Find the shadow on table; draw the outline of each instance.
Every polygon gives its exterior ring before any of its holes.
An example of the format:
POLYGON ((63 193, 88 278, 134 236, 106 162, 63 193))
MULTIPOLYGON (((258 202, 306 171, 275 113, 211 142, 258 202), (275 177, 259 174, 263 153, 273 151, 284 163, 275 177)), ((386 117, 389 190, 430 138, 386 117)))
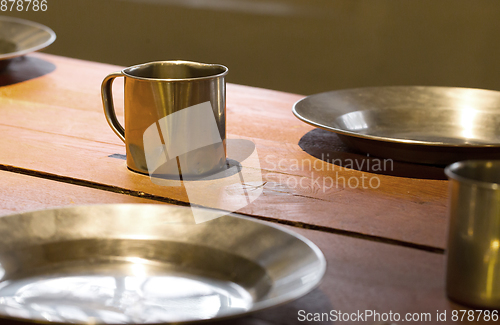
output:
POLYGON ((220 172, 214 175, 208 176, 203 177, 203 180, 213 180, 223 178, 227 178, 241 172, 244 167, 240 163, 246 160, 254 153, 255 149, 255 143, 249 140, 241 139, 226 139, 226 149, 227 155, 226 164, 227 168, 225 172, 220 172))
MULTIPOLYGON (((221 170, 214 174, 210 175, 203 175, 196 177, 184 177, 180 178, 178 175, 161 174, 162 166, 161 164, 151 175, 140 173, 129 168, 131 172, 149 176, 155 184, 163 186, 181 186, 180 180, 193 182, 200 181, 205 181, 223 179, 228 179, 237 174, 246 174, 249 172, 243 168, 242 162, 249 160, 250 161, 258 162, 255 143, 249 140, 243 139, 226 139, 226 151, 227 155, 226 162, 226 169, 221 170), (157 169, 161 172, 156 173, 157 169)), ((132 156, 134 156, 134 150, 137 150, 135 154, 136 157, 144 157, 143 148, 131 145, 132 156)), ((127 155, 116 153, 108 155, 109 158, 124 160, 126 161, 127 155)), ((147 165, 142 159, 138 165, 147 165)), ((171 164, 172 160, 164 162, 166 164, 171 164)), ((242 181, 242 178, 238 178, 238 182, 242 181)), ((252 178, 251 176, 248 180, 249 182, 252 178)))
MULTIPOLYGON (((241 163, 248 159, 255 151, 255 145, 252 141, 243 139, 226 139, 226 150, 227 156, 225 169, 220 170, 211 175, 205 175, 190 177, 181 176, 183 181, 205 181, 230 178, 232 176, 242 172, 243 168, 241 163)), ((171 180, 178 180, 180 178, 167 175, 155 174, 150 175, 156 180, 163 182, 171 180)), ((127 159, 126 156, 115 154, 108 157, 127 159)), ((138 148, 139 152, 135 155, 140 157, 140 152, 143 148, 138 148)), ((197 150, 190 152, 191 155, 197 150)), ((172 163, 167 161, 166 163, 172 163)), ((167 183, 163 184, 167 186, 167 183)))
POLYGON ((4 86, 11 85, 32 79, 48 74, 55 70, 56 66, 50 62, 35 57, 27 56, 11 59, 8 65, 4 69, 0 69, 0 87, 4 86))
POLYGON ((328 320, 318 321, 311 321, 309 322, 304 320, 305 313, 309 313, 309 317, 313 317, 311 314, 317 313, 321 314, 328 313, 334 309, 330 302, 328 297, 319 289, 315 289, 314 291, 299 299, 279 307, 274 308, 255 313, 245 317, 209 323, 215 325, 272 325, 289 325, 308 324, 312 323, 320 325, 329 325, 334 323, 328 320), (299 311, 304 311, 299 314, 299 311))
POLYGON ((415 164, 368 156, 353 149, 344 144, 335 133, 320 129, 314 129, 303 136, 298 143, 302 150, 316 158, 337 166, 377 174, 409 178, 444 180, 446 179, 443 166, 438 166, 415 164))

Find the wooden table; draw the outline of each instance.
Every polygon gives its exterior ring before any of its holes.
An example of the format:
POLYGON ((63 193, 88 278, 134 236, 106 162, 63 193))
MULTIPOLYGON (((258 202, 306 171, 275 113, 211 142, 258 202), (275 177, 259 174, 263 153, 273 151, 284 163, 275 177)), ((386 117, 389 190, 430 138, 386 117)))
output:
MULTIPOLYGON (((264 185, 262 196, 237 212, 283 225, 309 238, 321 248, 327 258, 328 270, 320 287, 298 301, 228 323, 233 324, 328 324, 332 322, 300 322, 298 311, 327 313, 333 310, 349 313, 371 310, 381 313, 429 313, 436 324, 436 311, 448 313, 446 323, 451 323, 452 309, 465 309, 447 300, 444 287, 447 187, 442 168, 392 162, 383 168, 375 168, 378 159, 351 151, 340 142, 336 135, 307 125, 295 118, 290 111, 293 103, 304 96, 232 84, 227 84, 227 127, 229 139, 244 139, 254 143, 259 156, 260 166, 249 166, 262 173, 264 185)), ((108 73, 118 71, 120 67, 38 53, 16 60, 0 78, 0 215, 49 207, 97 203, 148 203, 189 205, 189 200, 183 187, 168 187, 153 184, 149 177, 128 171, 124 159, 125 147, 108 126, 103 115, 100 93, 100 83, 108 73)), ((114 87, 118 115, 122 119, 123 90, 119 85, 114 87)))

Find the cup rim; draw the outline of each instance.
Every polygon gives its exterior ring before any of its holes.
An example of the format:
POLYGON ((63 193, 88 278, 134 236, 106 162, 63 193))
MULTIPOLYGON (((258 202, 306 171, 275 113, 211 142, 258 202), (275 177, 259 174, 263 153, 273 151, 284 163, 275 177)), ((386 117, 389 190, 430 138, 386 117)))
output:
POLYGON ((124 76, 129 77, 135 79, 149 81, 189 81, 202 80, 213 79, 218 78, 224 76, 228 73, 228 69, 226 66, 219 64, 211 64, 192 61, 184 60, 165 60, 163 61, 153 61, 135 65, 122 69, 121 72, 124 76), (200 67, 215 67, 222 68, 223 72, 206 76, 201 77, 181 78, 154 78, 142 77, 131 74, 129 71, 133 69, 136 69, 155 64, 163 64, 161 63, 178 64, 183 64, 200 67))
POLYGON ((463 176, 456 173, 456 170, 467 165, 479 164, 484 165, 490 163, 496 162, 500 163, 500 160, 465 160, 463 161, 458 161, 447 166, 444 171, 446 175, 449 179, 452 179, 472 186, 476 186, 491 189, 496 190, 500 189, 500 183, 483 181, 468 177, 463 176))

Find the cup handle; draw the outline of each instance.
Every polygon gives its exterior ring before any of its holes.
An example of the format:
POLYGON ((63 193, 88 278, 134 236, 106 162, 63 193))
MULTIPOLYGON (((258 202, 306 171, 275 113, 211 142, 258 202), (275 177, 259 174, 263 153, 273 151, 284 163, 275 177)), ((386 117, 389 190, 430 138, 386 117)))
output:
POLYGON ((112 90, 112 84, 115 78, 124 76, 121 72, 115 72, 110 74, 103 80, 101 88, 101 92, 104 111, 106 118, 108 123, 111 128, 124 143, 125 141, 125 135, 123 126, 119 122, 116 115, 113 103, 112 90))

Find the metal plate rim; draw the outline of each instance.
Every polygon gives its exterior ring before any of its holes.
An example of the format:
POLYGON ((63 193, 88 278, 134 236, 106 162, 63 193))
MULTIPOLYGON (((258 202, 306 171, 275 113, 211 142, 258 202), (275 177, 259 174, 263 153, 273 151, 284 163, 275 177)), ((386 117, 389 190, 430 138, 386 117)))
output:
POLYGON ((440 142, 424 141, 420 140, 402 139, 395 138, 361 134, 359 133, 341 129, 308 119, 301 115, 298 111, 298 107, 303 104, 307 100, 316 96, 324 95, 337 92, 342 91, 384 88, 405 88, 418 87, 440 89, 472 89, 486 91, 494 91, 490 90, 477 88, 455 87, 433 86, 391 86, 371 87, 367 87, 344 89, 329 91, 315 94, 304 97, 293 104, 292 113, 300 120, 308 124, 322 129, 328 131, 347 136, 389 143, 393 143, 405 145, 419 145, 435 147, 452 148, 500 148, 500 144, 456 144, 440 142))
POLYGON ((56 39, 56 35, 54 31, 50 28, 42 24, 35 22, 19 18, 13 17, 4 16, 0 16, 0 23, 5 22, 11 22, 25 25, 26 26, 30 26, 36 28, 40 31, 44 31, 50 36, 48 40, 42 43, 24 50, 18 51, 2 54, 0 54, 0 60, 7 60, 41 50, 47 47, 53 43, 56 39))
MULTIPOLYGON (((256 303, 248 310, 207 319, 170 322, 152 323, 147 323, 148 325, 177 324, 196 324, 238 318, 264 310, 277 307, 291 302, 302 297, 317 287, 322 282, 327 269, 327 263, 324 255, 317 245, 304 236, 282 226, 236 213, 229 213, 220 218, 235 218, 262 225, 266 227, 270 227, 287 234, 301 241, 309 247, 316 257, 319 264, 317 271, 317 281, 303 286, 300 290, 296 290, 283 295, 256 303)), ((13 218, 34 213, 40 213, 46 211, 62 211, 66 210, 70 211, 74 209, 91 207, 95 208, 116 206, 123 207, 129 206, 134 207, 140 206, 151 207, 157 207, 179 209, 190 209, 190 207, 155 204, 114 203, 116 204, 86 204, 71 206, 56 206, 45 209, 37 209, 4 215, 0 216, 0 219, 7 218, 13 218)), ((0 315, 0 319, 19 321, 28 323, 51 324, 58 324, 65 325, 70 323, 58 322, 52 322, 41 320, 34 320, 5 315, 0 315)), ((195 209, 208 210, 216 210, 203 207, 195 207, 195 209)))

